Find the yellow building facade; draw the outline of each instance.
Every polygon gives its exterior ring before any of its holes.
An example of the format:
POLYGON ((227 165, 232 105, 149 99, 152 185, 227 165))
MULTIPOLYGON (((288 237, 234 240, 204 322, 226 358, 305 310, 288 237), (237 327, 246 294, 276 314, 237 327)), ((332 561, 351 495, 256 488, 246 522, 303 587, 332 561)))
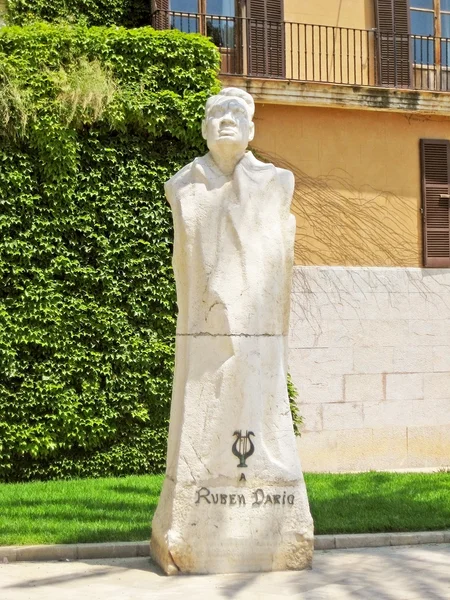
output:
POLYGON ((257 132, 254 146, 260 153, 290 165, 295 172, 297 185, 293 208, 297 218, 296 264, 301 265, 413 267, 422 267, 421 183, 419 141, 424 138, 450 138, 450 121, 449 117, 424 116, 413 114, 315 107, 302 107, 263 104, 258 107, 256 122, 257 132))
POLYGON ((287 22, 304 23, 352 28, 369 29, 375 26, 374 4, 372 0, 316 0, 312 1, 292 0, 285 0, 284 5, 284 20, 287 22))

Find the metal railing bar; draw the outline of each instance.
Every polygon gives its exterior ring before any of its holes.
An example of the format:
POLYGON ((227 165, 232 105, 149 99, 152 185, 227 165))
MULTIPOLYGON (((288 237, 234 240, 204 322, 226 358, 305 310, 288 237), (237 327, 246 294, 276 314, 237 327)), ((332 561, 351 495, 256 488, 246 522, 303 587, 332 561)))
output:
POLYGON ((307 23, 271 21, 228 15, 212 15, 182 11, 165 11, 158 9, 152 15, 152 26, 161 29, 178 29, 189 34, 199 33, 208 37, 216 44, 221 54, 222 72, 231 75, 316 82, 332 84, 433 90, 448 92, 450 77, 450 38, 402 34, 357 28, 349 28, 307 23))

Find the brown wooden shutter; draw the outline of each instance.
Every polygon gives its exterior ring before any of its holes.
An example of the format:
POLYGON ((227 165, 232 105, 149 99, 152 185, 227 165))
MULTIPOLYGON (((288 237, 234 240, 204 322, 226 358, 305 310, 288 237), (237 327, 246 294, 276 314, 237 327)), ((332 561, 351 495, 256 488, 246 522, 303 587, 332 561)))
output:
POLYGON ((422 195, 423 209, 424 266, 437 268, 450 267, 450 210, 449 206, 450 182, 450 159, 449 142, 445 140, 421 140, 422 195))
POLYGON ((157 11, 153 19, 153 27, 160 30, 169 28, 169 15, 167 11, 169 11, 169 0, 154 0, 154 6, 157 11))
POLYGON ((248 67, 249 75, 264 77, 285 77, 284 44, 283 5, 283 0, 248 0, 247 4, 248 30, 248 67))
POLYGON ((410 87, 412 79, 411 46, 409 20, 409 0, 375 0, 375 5, 377 32, 378 78, 380 85, 391 87, 410 87))

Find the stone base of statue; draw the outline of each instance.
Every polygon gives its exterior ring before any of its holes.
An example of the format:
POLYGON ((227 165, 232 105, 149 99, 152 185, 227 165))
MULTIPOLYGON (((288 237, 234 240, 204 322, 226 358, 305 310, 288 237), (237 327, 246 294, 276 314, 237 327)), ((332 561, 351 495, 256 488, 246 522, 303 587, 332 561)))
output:
POLYGON ((177 362, 181 354, 184 366, 176 370, 174 391, 183 389, 183 400, 172 410, 171 433, 177 431, 178 443, 169 457, 167 473, 157 511, 152 524, 151 555, 167 574, 188 573, 227 573, 303 569, 311 566, 313 549, 313 526, 294 436, 286 387, 284 356, 285 336, 261 336, 243 337, 237 336, 181 336, 177 341, 177 362), (196 365, 196 372, 187 384, 182 373, 187 363, 196 365))
POLYGON ((299 570, 311 567, 313 552, 313 534, 304 500, 304 487, 301 482, 296 486, 266 486, 259 488, 251 488, 246 485, 198 487, 182 487, 168 481, 161 499, 165 506, 162 510, 163 514, 154 522, 150 549, 153 560, 169 575, 182 574, 232 573, 292 570, 299 570))
POLYGON ((313 526, 297 449, 287 393, 287 341, 296 218, 289 212, 295 182, 291 172, 260 162, 244 148, 253 135, 253 99, 246 93, 230 87, 208 100, 203 130, 211 152, 183 168, 166 185, 166 194, 172 209, 174 225, 174 265, 178 306, 175 370, 170 422, 166 479, 152 525, 151 555, 166 573, 223 573, 299 569, 311 566, 313 547, 313 526))

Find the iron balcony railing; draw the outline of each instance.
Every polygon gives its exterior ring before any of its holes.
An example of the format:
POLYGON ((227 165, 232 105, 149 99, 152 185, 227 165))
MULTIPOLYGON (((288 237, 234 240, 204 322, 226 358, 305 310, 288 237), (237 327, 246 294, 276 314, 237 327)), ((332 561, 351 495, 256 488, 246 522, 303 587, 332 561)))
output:
POLYGON ((290 22, 279 22, 254 19, 158 10, 152 14, 152 25, 158 29, 177 29, 187 33, 197 33, 210 37, 221 52, 221 73, 230 75, 359 86, 368 86, 440 91, 450 91, 450 39, 415 35, 402 35, 386 32, 290 22))

